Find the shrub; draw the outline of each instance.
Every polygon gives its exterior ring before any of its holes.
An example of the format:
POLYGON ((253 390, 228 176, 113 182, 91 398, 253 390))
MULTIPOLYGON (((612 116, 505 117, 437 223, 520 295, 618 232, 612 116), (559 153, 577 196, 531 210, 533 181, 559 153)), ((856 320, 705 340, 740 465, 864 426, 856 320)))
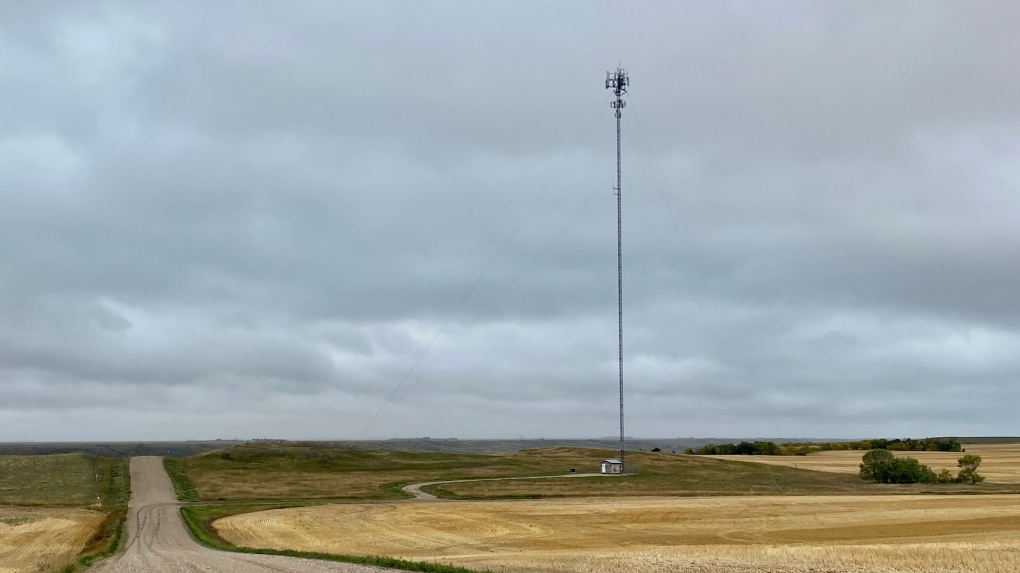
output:
POLYGON ((863 456, 860 466, 860 475, 862 479, 868 479, 879 482, 881 473, 884 466, 894 460, 895 456, 887 450, 883 449, 876 449, 868 452, 863 456))
POLYGON ((969 482, 975 484, 984 481, 984 477, 975 472, 980 465, 981 461, 981 457, 976 455, 968 454, 958 459, 958 466, 961 468, 956 481, 963 483, 969 482))
POLYGON ((868 479, 880 483, 900 484, 923 483, 938 483, 939 477, 932 469, 913 458, 896 458, 889 450, 872 450, 863 456, 860 471, 861 479, 868 479))
POLYGON ((952 474, 948 469, 942 469, 937 475, 937 483, 944 484, 953 483, 957 481, 957 477, 952 474))
POLYGON ((933 470, 929 467, 920 463, 916 458, 897 458, 888 464, 880 475, 882 483, 897 483, 901 484, 920 483, 936 483, 937 477, 933 470))

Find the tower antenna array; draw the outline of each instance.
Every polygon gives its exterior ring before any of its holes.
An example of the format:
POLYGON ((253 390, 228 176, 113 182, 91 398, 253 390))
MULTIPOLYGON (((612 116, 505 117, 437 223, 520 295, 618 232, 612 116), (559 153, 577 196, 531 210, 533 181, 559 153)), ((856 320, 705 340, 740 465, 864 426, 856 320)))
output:
POLYGON ((614 193, 617 199, 618 287, 618 330, 619 352, 618 358, 619 370, 619 409, 620 443, 620 460, 625 470, 624 398, 623 379, 624 365, 623 358, 623 299, 622 294, 623 284, 622 261, 622 203, 621 122, 622 110, 627 103, 621 97, 627 93, 627 88, 630 84, 628 75, 624 69, 618 66, 617 70, 607 72, 606 81, 606 89, 612 89, 616 99, 611 102, 611 107, 615 110, 616 124, 616 157, 617 161, 616 184, 614 188, 614 193))

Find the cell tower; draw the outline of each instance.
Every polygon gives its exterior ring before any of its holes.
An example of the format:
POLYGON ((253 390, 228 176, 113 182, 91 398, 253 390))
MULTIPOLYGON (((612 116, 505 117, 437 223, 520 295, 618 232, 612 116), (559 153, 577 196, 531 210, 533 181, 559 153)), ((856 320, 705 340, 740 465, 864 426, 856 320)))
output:
POLYGON ((625 470, 624 398, 623 379, 624 358, 623 353, 623 302, 622 291, 623 285, 622 262, 622 199, 621 122, 622 110, 627 103, 621 97, 627 93, 627 88, 630 84, 628 73, 620 66, 614 71, 607 72, 606 81, 606 89, 612 89, 616 99, 611 102, 611 107, 615 110, 616 124, 616 152, 617 163, 616 184, 614 188, 614 193, 617 199, 618 279, 618 329, 619 351, 618 359, 619 369, 619 414, 620 436, 620 459, 625 470))

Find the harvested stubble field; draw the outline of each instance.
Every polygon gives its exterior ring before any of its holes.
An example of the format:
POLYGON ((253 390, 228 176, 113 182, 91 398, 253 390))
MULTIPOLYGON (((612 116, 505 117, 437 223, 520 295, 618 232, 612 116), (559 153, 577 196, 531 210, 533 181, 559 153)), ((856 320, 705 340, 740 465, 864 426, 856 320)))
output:
POLYGON ((52 455, 0 456, 0 573, 51 571, 76 561, 83 552, 91 556, 112 549, 119 520, 128 497, 127 461, 76 454, 52 455))
POLYGON ((1015 573, 1020 567, 1020 498, 1013 496, 813 496, 665 498, 627 498, 391 504, 330 505, 276 510, 230 516, 213 523, 220 536, 237 545, 360 555, 384 555, 502 571, 588 572, 592 570, 649 573, 681 571, 776 572, 958 572, 1015 573))
POLYGON ((93 510, 70 508, 16 507, 0 507, 0 573, 16 573, 46 571, 67 563, 80 553, 107 515, 93 510))
MULTIPOLYGON (((864 451, 825 451, 810 454, 806 456, 743 456, 739 455, 705 456, 722 460, 751 462, 842 474, 857 474, 864 451)), ((977 454, 983 459, 978 472, 985 477, 988 483, 1014 484, 1020 482, 1020 444, 963 444, 966 454, 977 454)), ((955 452, 937 452, 919 451, 915 452, 895 451, 894 454, 901 457, 912 457, 929 466, 937 472, 942 469, 958 470, 957 461, 965 453, 955 452)))

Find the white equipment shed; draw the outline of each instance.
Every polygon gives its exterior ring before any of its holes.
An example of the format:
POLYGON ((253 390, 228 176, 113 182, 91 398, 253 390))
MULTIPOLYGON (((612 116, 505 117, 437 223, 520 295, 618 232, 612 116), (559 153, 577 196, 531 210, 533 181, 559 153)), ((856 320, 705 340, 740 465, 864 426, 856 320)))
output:
POLYGON ((601 474, 623 474, 623 461, 616 459, 606 459, 601 462, 601 474))

